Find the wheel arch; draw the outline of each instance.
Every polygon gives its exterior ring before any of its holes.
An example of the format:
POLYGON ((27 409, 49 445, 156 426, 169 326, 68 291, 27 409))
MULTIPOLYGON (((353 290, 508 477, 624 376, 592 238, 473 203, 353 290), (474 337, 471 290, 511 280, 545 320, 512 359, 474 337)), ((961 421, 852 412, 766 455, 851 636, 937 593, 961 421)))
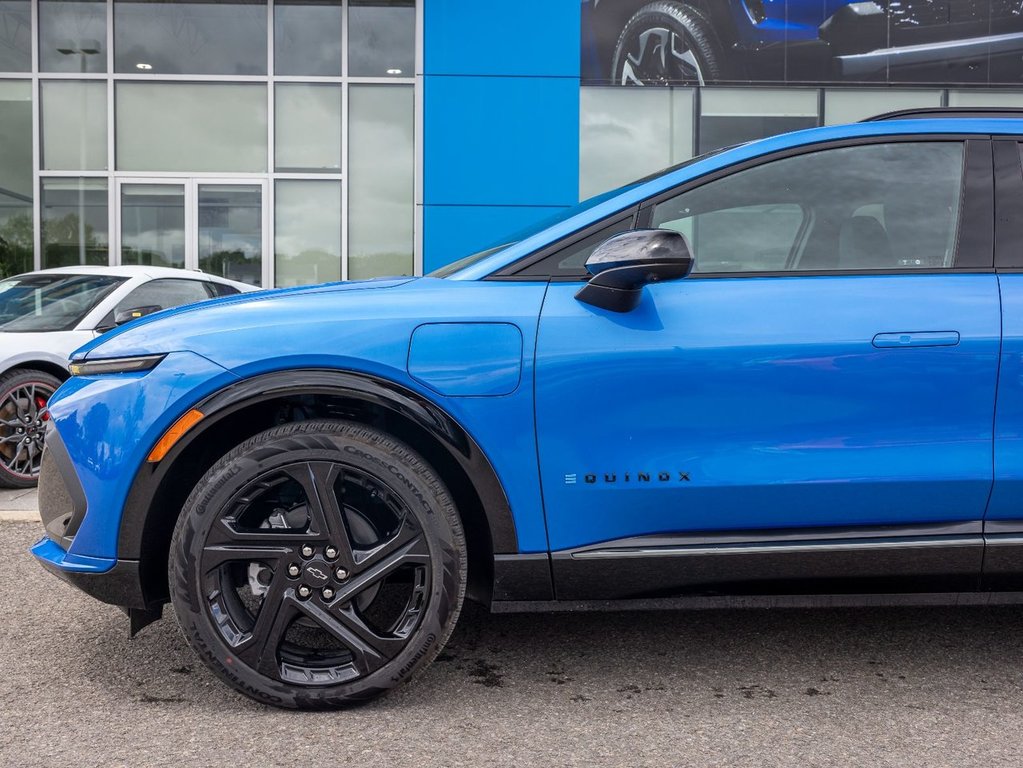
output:
POLYGON ((69 377, 69 373, 66 367, 58 364, 50 360, 38 359, 28 359, 15 362, 0 372, 1 376, 23 371, 40 371, 56 378, 62 382, 66 381, 69 377))
POLYGON ((433 401, 396 383, 362 373, 320 369, 278 371, 236 382, 194 406, 205 415, 158 464, 145 463, 136 475, 126 500, 118 536, 118 558, 140 561, 140 580, 147 607, 153 608, 168 600, 166 564, 171 534, 187 495, 210 466, 237 444, 273 425, 316 418, 335 418, 362 423, 382 429, 407 443, 430 463, 451 492, 465 528, 469 559, 468 596, 489 605, 493 583, 494 555, 518 553, 518 540, 507 496, 491 462, 466 430, 433 401))

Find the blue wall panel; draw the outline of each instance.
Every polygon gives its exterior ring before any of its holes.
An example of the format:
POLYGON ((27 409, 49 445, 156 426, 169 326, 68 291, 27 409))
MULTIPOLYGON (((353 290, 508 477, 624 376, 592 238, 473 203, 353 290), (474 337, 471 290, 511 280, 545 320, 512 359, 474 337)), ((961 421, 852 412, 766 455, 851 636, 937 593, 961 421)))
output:
POLYGON ((576 203, 578 184, 579 80, 560 78, 426 76, 424 89, 425 131, 424 199, 427 204, 542 205, 563 205, 576 203))
POLYGON ((578 77, 580 57, 580 0, 519 0, 498 3, 493 0, 424 0, 425 74, 486 75, 530 75, 578 77))
POLYGON ((556 213, 561 208, 520 206, 426 206, 424 210, 424 239, 426 244, 424 256, 424 274, 477 251, 507 242, 519 231, 556 213))
POLYGON ((529 0, 501 5, 498 14, 493 3, 476 0, 424 0, 424 115, 423 142, 424 272, 500 241, 502 237, 552 213, 550 208, 573 205, 578 197, 579 75, 580 3, 576 0, 529 0))

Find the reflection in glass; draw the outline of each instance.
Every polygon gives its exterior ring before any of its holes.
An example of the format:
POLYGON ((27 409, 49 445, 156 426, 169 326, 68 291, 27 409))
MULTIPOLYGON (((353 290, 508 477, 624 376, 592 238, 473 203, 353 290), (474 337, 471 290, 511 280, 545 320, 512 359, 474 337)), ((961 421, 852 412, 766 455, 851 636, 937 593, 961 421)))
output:
POLYGON ((729 88, 706 88, 701 91, 700 107, 699 154, 773 135, 818 126, 818 91, 809 89, 729 88))
POLYGON ((121 263, 183 268, 185 264, 185 186, 178 184, 122 184, 121 189, 121 263))
POLYGON ((30 81, 0 81, 0 278, 31 270, 33 262, 33 227, 32 204, 33 200, 32 163, 32 91, 30 81))
POLYGON ((106 2, 84 2, 60 0, 39 0, 39 54, 41 71, 54 72, 102 73, 107 71, 106 2))
POLYGON ((351 85, 349 93, 350 144, 349 149, 349 249, 348 278, 357 279, 385 275, 407 275, 413 273, 414 185, 413 125, 413 91, 411 87, 382 85, 351 85))
POLYGON ((339 77, 342 73, 342 11, 340 2, 295 2, 278 0, 274 7, 274 64, 276 74, 292 76, 328 76, 339 77))
POLYGON ((117 0, 114 5, 115 70, 120 73, 251 75, 266 75, 267 10, 265 2, 136 2, 117 0))
POLYGON ((901 109, 935 107, 941 106, 942 91, 937 89, 844 88, 825 89, 824 96, 824 125, 833 125, 856 122, 869 117, 901 109))
POLYGON ((259 286, 262 281, 262 195, 260 185, 234 185, 200 184, 198 188, 198 245, 199 267, 202 271, 259 286))
POLYGON ((1023 94, 1018 90, 991 90, 974 88, 969 90, 963 90, 949 89, 948 94, 948 105, 952 107, 1009 107, 1016 108, 1023 107, 1023 94))
POLYGON ((275 162, 278 171, 316 171, 341 172, 341 132, 342 106, 341 87, 332 85, 278 84, 275 89, 275 162))
POLYGON ((281 180, 276 183, 275 200, 275 284, 279 287, 320 283, 341 280, 341 232, 342 202, 341 183, 336 181, 281 180))
POLYGON ((671 88, 584 87, 580 89, 580 199, 586 199, 654 172, 671 164, 671 117, 670 106, 671 88))
POLYGON ((43 168, 49 170, 105 170, 107 166, 107 111, 106 82, 61 80, 43 82, 41 86, 43 142, 43 168))
POLYGON ((31 12, 29 0, 0 0, 0 72, 26 72, 31 70, 31 12))
POLYGON ((118 169, 127 171, 264 172, 267 166, 267 107, 266 86, 261 84, 179 83, 122 82, 117 84, 116 151, 118 169))
POLYGON ((107 183, 105 179, 85 178, 57 179, 45 178, 41 180, 42 254, 42 268, 78 265, 106 265, 109 261, 107 183))
POLYGON ((349 7, 348 16, 349 75, 373 77, 413 77, 415 57, 415 4, 410 0, 352 0, 349 7))

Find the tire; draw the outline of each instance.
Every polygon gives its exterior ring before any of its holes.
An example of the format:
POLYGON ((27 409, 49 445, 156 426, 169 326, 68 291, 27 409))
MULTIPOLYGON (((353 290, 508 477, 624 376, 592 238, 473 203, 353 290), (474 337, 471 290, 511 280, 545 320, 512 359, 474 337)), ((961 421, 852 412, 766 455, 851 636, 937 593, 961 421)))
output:
POLYGON ((467 564, 464 532, 449 492, 428 464, 409 447, 378 430, 350 422, 310 421, 275 427, 244 442, 215 464, 198 483, 186 502, 173 533, 168 566, 171 598, 182 632, 197 655, 221 679, 252 699, 284 708, 329 709, 367 701, 412 678, 436 657, 452 632, 464 598, 467 564))
POLYGON ((17 369, 0 377, 0 487, 15 488, 29 488, 37 485, 47 417, 44 411, 49 399, 62 382, 51 374, 32 369, 17 369))
POLYGON ((631 17, 621 32, 616 45, 611 70, 614 83, 620 85, 702 85, 719 81, 725 78, 724 51, 707 17, 693 6, 671 1, 657 1, 644 6, 631 17))

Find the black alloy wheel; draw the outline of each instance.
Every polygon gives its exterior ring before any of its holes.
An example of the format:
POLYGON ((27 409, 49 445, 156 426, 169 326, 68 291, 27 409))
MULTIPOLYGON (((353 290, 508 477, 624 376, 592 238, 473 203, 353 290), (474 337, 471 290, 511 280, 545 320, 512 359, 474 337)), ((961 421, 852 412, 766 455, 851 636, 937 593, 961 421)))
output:
POLYGON ((661 1, 648 4, 631 17, 623 29, 618 39, 612 64, 612 75, 616 85, 675 85, 700 86, 721 80, 723 76, 723 51, 707 17, 695 7, 679 2, 661 1))
POLYGON ((29 488, 37 485, 48 417, 46 410, 49 399, 61 383, 59 379, 42 371, 22 369, 0 376, 0 487, 19 488, 29 488))
POLYGON ((464 534, 451 498, 430 467, 407 446, 379 431, 355 423, 319 421, 279 426, 248 440, 215 464, 198 484, 185 505, 172 539, 169 569, 172 602, 186 638, 205 663, 225 681, 252 698, 283 707, 332 708, 367 700, 405 681, 435 658, 452 631, 464 596, 466 565, 464 534))

